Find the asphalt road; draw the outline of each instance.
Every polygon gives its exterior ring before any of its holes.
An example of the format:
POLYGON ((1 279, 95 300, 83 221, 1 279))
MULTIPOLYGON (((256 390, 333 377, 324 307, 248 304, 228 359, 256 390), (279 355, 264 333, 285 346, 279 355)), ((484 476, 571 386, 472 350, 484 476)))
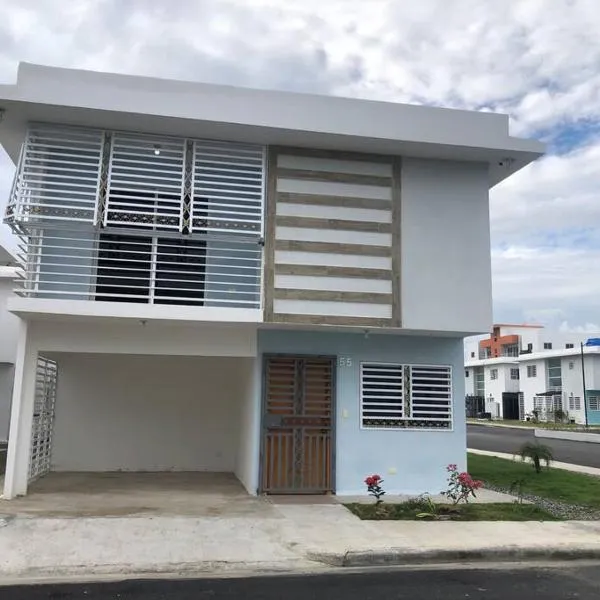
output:
POLYGON ((576 442, 561 440, 535 438, 532 430, 495 427, 468 424, 467 429, 467 442, 468 448, 507 453, 515 453, 523 443, 537 439, 552 449, 556 461, 580 465, 600 468, 600 444, 584 442, 576 442))
POLYGON ((356 573, 292 576, 258 577, 242 579, 211 579, 167 581, 151 580, 69 585, 26 586, 0 588, 0 597, 4 600, 77 600, 81 599, 92 600, 230 600, 234 599, 253 600, 500 600, 562 600, 566 599, 593 600, 600 597, 600 563, 592 566, 553 566, 545 568, 517 568, 485 569, 448 568, 440 570, 421 570, 371 571, 356 573))

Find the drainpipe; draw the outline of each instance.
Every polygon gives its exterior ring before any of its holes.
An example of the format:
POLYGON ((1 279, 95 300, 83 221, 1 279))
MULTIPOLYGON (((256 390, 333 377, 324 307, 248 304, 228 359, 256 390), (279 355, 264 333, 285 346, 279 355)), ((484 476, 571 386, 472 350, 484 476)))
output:
POLYGON ((584 406, 585 426, 588 427, 588 412, 587 408, 586 385, 585 374, 584 351, 584 346, 583 342, 580 343, 581 355, 582 381, 583 385, 583 398, 584 406))

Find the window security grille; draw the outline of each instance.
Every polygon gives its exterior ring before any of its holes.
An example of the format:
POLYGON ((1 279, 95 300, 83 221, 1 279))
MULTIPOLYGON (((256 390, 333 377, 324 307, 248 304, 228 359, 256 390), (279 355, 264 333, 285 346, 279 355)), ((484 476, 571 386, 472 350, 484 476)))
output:
POLYGON ((588 399, 588 406, 590 410, 592 410, 596 411, 600 410, 600 397, 596 396, 589 396, 588 399))
POLYGON ((498 378, 498 369, 491 369, 490 372, 490 379, 493 380, 497 380, 498 378))
POLYGON ((93 223, 95 213, 99 173, 102 154, 103 135, 101 131, 89 129, 74 129, 42 125, 30 127, 24 143, 7 210, 7 222, 20 228, 45 222, 68 221, 93 223))
POLYGON ((532 378, 536 377, 537 373, 537 366, 535 365, 530 365, 528 366, 527 367, 527 376, 528 378, 532 378))
POLYGON ((23 148, 7 209, 7 222, 18 229, 28 225, 68 222, 80 222, 109 227, 113 226, 185 233, 234 233, 259 238, 262 233, 265 173, 265 150, 263 146, 219 141, 196 140, 136 133, 114 132, 45 124, 30 125, 23 148))
POLYGON ((441 366, 425 366, 376 363, 362 363, 360 372, 361 422, 363 428, 452 428, 452 392, 451 367, 441 366))
POLYGON ((519 368, 511 368, 510 371, 510 376, 511 380, 519 380, 520 376, 519 372, 519 368))
POLYGON ((569 399, 569 410, 581 410, 581 398, 579 397, 570 396, 569 399))
POLYGON ((124 225, 157 229, 181 230, 182 190, 184 171, 185 140, 123 133, 114 133, 112 140, 104 225, 124 225))

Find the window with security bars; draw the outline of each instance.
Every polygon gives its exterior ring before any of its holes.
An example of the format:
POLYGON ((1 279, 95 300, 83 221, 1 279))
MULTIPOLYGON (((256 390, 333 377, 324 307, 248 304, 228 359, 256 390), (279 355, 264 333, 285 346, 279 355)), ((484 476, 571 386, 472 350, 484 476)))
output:
POLYGON ((361 422, 362 428, 427 428, 431 429, 448 428, 452 427, 452 391, 451 368, 446 366, 408 365, 377 363, 362 363, 360 373, 361 422))
POLYGON ((598 396, 588 396, 588 408, 591 410, 595 411, 599 411, 600 409, 600 397, 598 396))
POLYGON ((570 396, 569 399, 569 410, 581 410, 581 397, 577 396, 570 396))

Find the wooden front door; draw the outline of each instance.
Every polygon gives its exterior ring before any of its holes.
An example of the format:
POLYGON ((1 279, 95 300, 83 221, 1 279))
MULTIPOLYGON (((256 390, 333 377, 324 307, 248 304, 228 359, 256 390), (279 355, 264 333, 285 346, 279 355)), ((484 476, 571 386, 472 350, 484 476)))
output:
POLYGON ((265 356, 263 431, 261 462, 261 492, 272 494, 313 494, 333 492, 333 450, 332 431, 334 414, 334 377, 335 357, 265 356))

